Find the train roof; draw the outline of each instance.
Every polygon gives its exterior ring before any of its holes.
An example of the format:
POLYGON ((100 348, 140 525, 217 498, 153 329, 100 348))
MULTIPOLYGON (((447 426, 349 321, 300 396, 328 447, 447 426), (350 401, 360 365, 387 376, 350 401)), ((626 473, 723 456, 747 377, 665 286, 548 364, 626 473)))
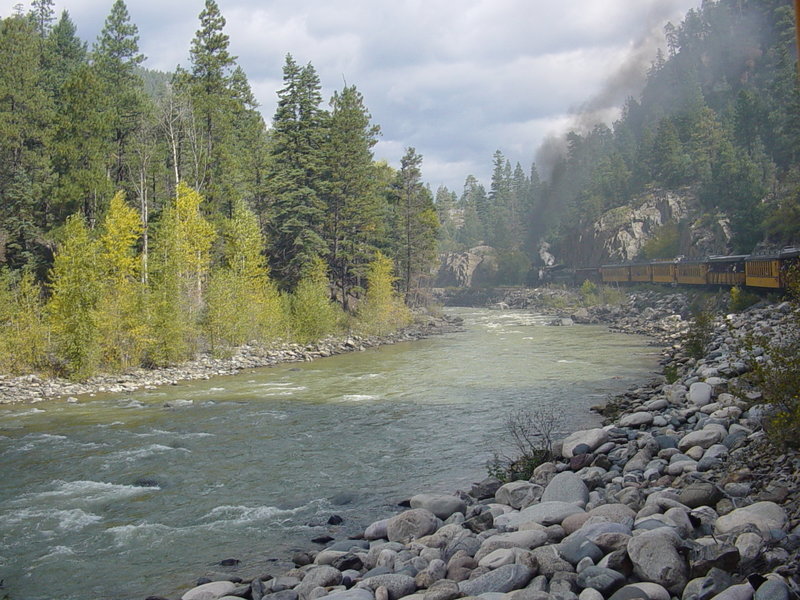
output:
POLYGON ((763 260, 793 258, 800 256, 800 247, 786 247, 780 250, 774 250, 761 253, 754 253, 747 256, 746 260, 750 261, 763 260))
POLYGON ((743 254, 739 255, 717 255, 709 256, 707 260, 710 262, 740 262, 745 260, 748 255, 743 254))

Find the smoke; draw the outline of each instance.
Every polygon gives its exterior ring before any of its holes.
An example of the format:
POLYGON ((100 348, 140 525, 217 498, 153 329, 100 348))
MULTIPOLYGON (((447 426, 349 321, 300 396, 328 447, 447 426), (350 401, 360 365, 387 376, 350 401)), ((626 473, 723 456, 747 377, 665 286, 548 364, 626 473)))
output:
POLYGON ((619 116, 620 110, 627 98, 639 96, 644 87, 648 69, 656 57, 658 49, 665 46, 664 26, 672 19, 679 16, 679 0, 653 2, 643 31, 633 43, 629 53, 622 65, 606 79, 599 92, 578 108, 572 110, 572 119, 564 130, 550 133, 542 142, 535 154, 535 161, 540 175, 547 180, 551 179, 553 168, 566 156, 567 150, 566 134, 571 131, 582 134, 588 133, 598 124, 610 124, 619 116))

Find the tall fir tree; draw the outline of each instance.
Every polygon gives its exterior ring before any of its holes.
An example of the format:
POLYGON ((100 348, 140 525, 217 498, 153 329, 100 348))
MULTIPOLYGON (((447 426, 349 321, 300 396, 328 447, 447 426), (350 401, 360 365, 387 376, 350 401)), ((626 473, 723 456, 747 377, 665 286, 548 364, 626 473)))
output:
POLYGON ((422 182, 421 164, 422 158, 413 147, 409 147, 401 160, 401 168, 397 174, 393 192, 395 251, 395 260, 399 268, 400 280, 406 303, 412 305, 419 303, 421 287, 424 279, 429 274, 436 257, 436 242, 439 225, 431 193, 422 182))
POLYGON ((351 289, 361 283, 366 265, 372 260, 381 231, 381 220, 385 213, 381 205, 383 198, 377 189, 372 150, 380 130, 369 122, 371 117, 363 102, 363 97, 354 86, 345 86, 341 93, 335 93, 331 101, 332 110, 329 125, 329 132, 325 148, 325 175, 324 194, 327 215, 324 234, 329 251, 328 260, 332 278, 344 308, 348 311, 351 289))
POLYGON ((108 162, 109 176, 114 186, 132 191, 127 165, 133 135, 146 109, 147 99, 144 94, 142 81, 136 70, 146 58, 139 52, 137 26, 131 22, 127 6, 123 0, 115 0, 92 52, 92 60, 102 84, 108 107, 107 117, 110 125, 110 156, 108 162))
POLYGON ((41 40, 32 22, 24 16, 13 16, 0 21, 0 95, 0 245, 3 249, 6 262, 16 269, 28 265, 38 270, 44 263, 47 251, 43 243, 47 196, 51 182, 50 158, 53 114, 52 102, 45 89, 42 65, 42 47, 41 40))
POLYGON ((327 128, 327 115, 321 108, 320 81, 312 65, 300 66, 288 54, 283 70, 284 86, 278 93, 278 104, 273 122, 271 152, 268 175, 270 199, 267 214, 270 247, 269 253, 274 273, 285 287, 293 288, 317 257, 327 255, 327 247, 323 235, 325 208, 320 189, 324 167, 323 147, 327 128))

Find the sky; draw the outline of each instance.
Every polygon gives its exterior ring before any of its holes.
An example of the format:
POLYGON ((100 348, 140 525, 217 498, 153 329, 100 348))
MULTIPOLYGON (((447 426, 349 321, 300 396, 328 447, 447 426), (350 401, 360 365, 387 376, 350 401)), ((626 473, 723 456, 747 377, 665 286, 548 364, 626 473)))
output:
MULTIPOLYGON (((319 74, 325 100, 346 84, 358 87, 382 135, 374 150, 376 159, 384 159, 397 168, 407 146, 423 156, 423 178, 435 191, 441 184, 460 194, 467 175, 472 174, 488 187, 494 152, 499 149, 512 162, 529 169, 543 143, 576 128, 590 126, 600 120, 611 124, 625 98, 639 93, 645 71, 663 43, 663 26, 669 21, 678 24, 687 11, 700 5, 698 0, 217 0, 230 38, 230 50, 245 71, 267 123, 273 116, 287 52, 300 64, 311 63, 319 74)), ((132 22, 137 25, 147 68, 170 71, 179 65, 189 67, 189 50, 205 0, 126 0, 132 22)), ((81 38, 94 43, 110 10, 113 0, 56 0, 55 11, 68 10, 81 38)), ((0 15, 9 16, 18 0, 0 0, 0 15)))

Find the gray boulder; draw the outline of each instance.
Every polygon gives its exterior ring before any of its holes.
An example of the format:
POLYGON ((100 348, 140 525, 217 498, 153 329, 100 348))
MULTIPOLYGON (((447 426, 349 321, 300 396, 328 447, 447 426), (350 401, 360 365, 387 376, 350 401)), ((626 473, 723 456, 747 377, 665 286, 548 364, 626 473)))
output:
POLYGON ((506 527, 511 529, 516 528, 525 523, 537 523, 545 526, 559 524, 567 517, 573 514, 585 512, 583 509, 574 504, 565 502, 553 501, 544 502, 528 507, 517 513, 510 513, 499 516, 495 520, 495 527, 506 527))
POLYGON ((659 584, 672 593, 677 595, 681 593, 688 580, 688 571, 686 563, 677 550, 681 542, 680 537, 669 528, 662 527, 631 538, 628 543, 627 550, 634 568, 635 574, 643 580, 659 584))
POLYGON ((181 600, 217 600, 233 592, 237 588, 234 583, 227 581, 215 581, 198 586, 191 589, 186 592, 181 596, 181 600))
POLYGON ((541 502, 555 501, 571 503, 584 507, 588 501, 589 497, 589 492, 588 488, 582 479, 577 475, 570 471, 565 471, 554 476, 545 488, 541 498, 541 502))
POLYGON ((389 519, 387 524, 386 531, 389 541, 407 543, 411 540, 429 535, 435 532, 438 528, 440 523, 436 516, 428 510, 423 508, 418 508, 405 511, 389 519))
POLYGON ((498 503, 505 504, 516 509, 524 508, 534 503, 541 497, 542 491, 541 486, 524 481, 512 481, 500 487, 495 494, 495 498, 498 503))
POLYGON ((455 496, 442 494, 420 494, 413 496, 410 500, 411 509, 421 508, 426 509, 432 513, 437 517, 443 520, 458 512, 464 514, 466 513, 466 503, 461 499, 455 496))
POLYGON ((643 411, 639 411, 625 415, 619 419, 619 427, 639 427, 643 425, 648 425, 652 423, 654 418, 653 414, 651 412, 643 411))
POLYGON ((386 574, 366 578, 357 584, 355 588, 368 589, 374 592, 380 587, 385 588, 388 592, 389 600, 397 600, 405 596, 413 594, 417 590, 414 578, 407 575, 399 574, 386 574))
POLYGON ((688 485, 688 486, 680 491, 679 497, 679 501, 686 506, 690 508, 696 508, 702 506, 715 506, 718 501, 724 496, 722 492, 715 484, 708 482, 698 481, 688 485))
POLYGON ((597 429, 582 430, 576 431, 569 435, 563 440, 561 452, 564 458, 570 458, 574 456, 573 451, 578 445, 585 444, 588 448, 588 452, 592 452, 600 446, 609 440, 609 435, 604 429, 596 428, 597 429))
POLYGON ((577 579, 578 585, 583 588, 591 588, 599 591, 604 594, 612 592, 623 585, 626 579, 623 574, 611 569, 595 566, 589 566, 579 573, 577 579))
POLYGON ((464 596, 477 596, 482 594, 495 592, 504 593, 523 588, 533 578, 534 572, 528 567, 516 564, 507 564, 476 578, 459 583, 459 589, 464 596))
POLYGON ((783 529, 787 522, 787 516, 785 510, 774 502, 762 501, 748 506, 736 509, 718 519, 715 524, 715 531, 719 534, 724 534, 749 525, 755 526, 760 531, 765 534, 774 529, 783 529))
POLYGON ((325 596, 326 600, 374 600, 374 594, 367 589, 361 588, 352 588, 354 589, 333 592, 325 596))

